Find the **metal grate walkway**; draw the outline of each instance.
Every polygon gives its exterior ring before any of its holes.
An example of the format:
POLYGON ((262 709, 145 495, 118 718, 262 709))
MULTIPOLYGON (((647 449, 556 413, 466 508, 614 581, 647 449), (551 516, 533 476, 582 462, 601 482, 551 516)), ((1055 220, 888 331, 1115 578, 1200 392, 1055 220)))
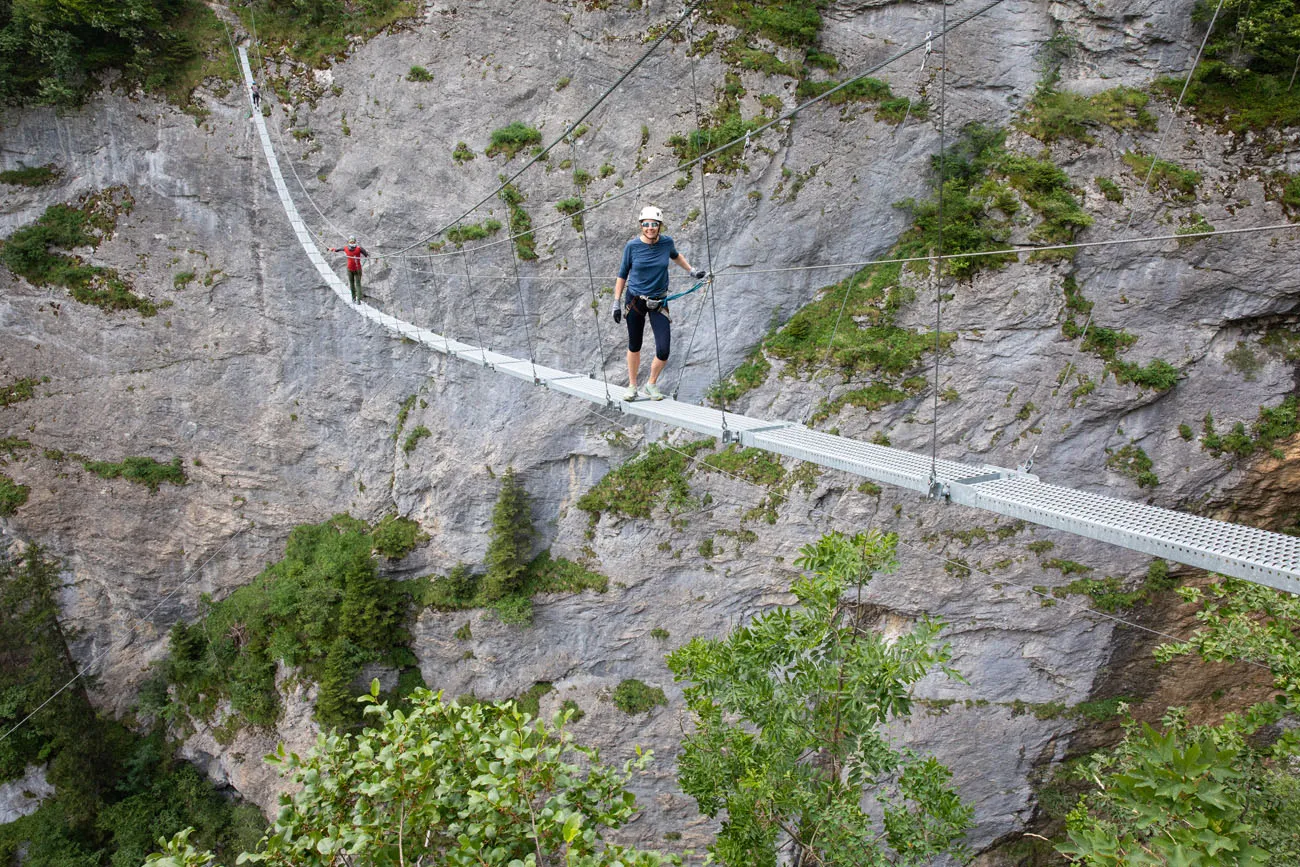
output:
MULTIPOLYGON (((865 443, 807 428, 793 422, 758 419, 673 400, 623 402, 622 388, 453 340, 351 300, 348 289, 315 244, 292 199, 279 166, 261 112, 252 113, 280 200, 296 235, 321 276, 343 304, 379 326, 429 348, 566 395, 580 398, 635 416, 862 476, 871 480, 946 498, 953 502, 1023 520, 1300 595, 1300 538, 1294 537, 1043 483, 1036 476, 998 467, 940 460, 932 479, 930 458, 897 449, 865 443)), ((244 47, 238 49, 247 86, 253 79, 244 47)))

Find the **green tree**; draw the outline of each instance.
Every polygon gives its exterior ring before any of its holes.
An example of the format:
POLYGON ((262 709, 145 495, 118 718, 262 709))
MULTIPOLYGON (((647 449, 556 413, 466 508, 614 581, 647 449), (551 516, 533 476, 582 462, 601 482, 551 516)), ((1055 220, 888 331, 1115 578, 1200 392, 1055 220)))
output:
MULTIPOLYGON (((1294 70, 1300 50, 1300 6, 1293 0, 1225 0, 1206 48, 1206 54, 1237 68, 1248 68, 1257 72, 1289 76, 1294 70)), ((1217 3, 1198 0, 1192 19, 1207 26, 1217 3)))
POLYGON ((49 762, 48 779, 57 787, 68 822, 88 831, 113 768, 113 757, 104 744, 104 729, 89 701, 86 678, 76 678, 77 668, 68 652, 56 596, 60 582, 60 563, 38 545, 31 545, 19 559, 0 558, 0 736, 0 781, 21 775, 27 764, 49 762))
POLYGON ((1177 712, 1166 718, 1164 732, 1129 720, 1125 738, 1115 750, 1092 756, 1083 773, 1097 788, 1067 816, 1067 841, 1056 846, 1071 862, 1096 867, 1126 867, 1130 865, 1165 865, 1182 867, 1261 867, 1269 862, 1265 851, 1250 844, 1251 828, 1244 820, 1250 775, 1239 766, 1250 761, 1243 743, 1226 731, 1209 726, 1190 729, 1177 712))
POLYGON ((959 842, 973 815, 951 787, 949 770, 938 761, 892 745, 879 728, 890 720, 910 715, 913 685, 935 668, 956 675, 947 665, 951 649, 935 642, 942 624, 925 618, 909 633, 890 641, 862 626, 861 607, 845 596, 867 584, 872 574, 893 569, 896 537, 873 531, 850 537, 835 532, 804 548, 796 564, 807 572, 791 586, 800 606, 766 613, 722 640, 694 639, 667 658, 676 679, 688 683, 683 692, 696 719, 696 731, 684 740, 678 780, 707 816, 726 816, 711 853, 729 867, 773 867, 787 848, 794 863, 833 865, 923 864, 944 853, 961 854, 959 842), (869 790, 880 804, 883 819, 874 820, 861 805, 869 790))
MULTIPOLYGON (((564 711, 548 725, 519 711, 515 704, 444 704, 440 695, 421 688, 412 693, 409 713, 390 709, 378 700, 377 682, 364 700, 373 725, 358 735, 322 735, 313 751, 301 758, 280 748, 271 759, 292 780, 293 795, 282 795, 280 810, 256 851, 242 857, 248 862, 287 867, 385 867, 408 864, 597 867, 652 867, 679 862, 674 857, 605 843, 602 834, 625 824, 637 810, 625 783, 648 763, 651 754, 640 752, 619 771, 601 765, 597 751, 577 745, 565 727, 572 712, 564 711)), ((145 862, 152 867, 204 867, 212 856, 191 845, 183 831, 145 862)))
POLYGON ((346 727, 358 721, 358 716, 352 694, 351 683, 357 671, 350 642, 341 636, 333 642, 327 655, 320 680, 314 716, 324 727, 346 727))
POLYGON ((1182 709, 1169 709, 1160 729, 1130 721, 1120 745, 1091 757, 1080 774, 1091 786, 1067 817, 1066 839, 1056 847, 1074 863, 1103 867, 1131 864, 1252 867, 1263 863, 1300 863, 1300 824, 1294 799, 1298 781, 1286 766, 1300 754, 1300 732, 1281 722, 1295 714, 1300 697, 1300 598, 1246 582, 1227 580, 1206 588, 1183 588, 1178 591, 1186 600, 1200 605, 1198 630, 1186 641, 1162 645, 1155 654, 1162 661, 1193 653, 1210 662, 1240 661, 1268 667, 1276 692, 1269 699, 1228 714, 1215 725, 1188 726, 1182 709))
POLYGON ((484 601, 494 602, 509 596, 525 595, 528 564, 535 532, 532 521, 530 498, 511 466, 502 475, 499 495, 493 512, 489 543, 485 557, 486 573, 483 578, 482 593, 484 601))
POLYGON ((179 23, 203 8, 193 0, 11 0, 0 4, 0 100, 9 103, 34 102, 52 104, 74 104, 88 93, 98 72, 111 67, 121 68, 128 78, 152 89, 166 85, 177 70, 193 59, 199 49, 179 23))

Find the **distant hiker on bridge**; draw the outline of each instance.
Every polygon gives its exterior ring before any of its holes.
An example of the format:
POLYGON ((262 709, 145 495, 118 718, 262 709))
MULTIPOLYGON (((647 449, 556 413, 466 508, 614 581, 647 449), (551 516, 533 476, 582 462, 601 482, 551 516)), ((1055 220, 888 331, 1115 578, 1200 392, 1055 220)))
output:
POLYGON ((357 244, 355 237, 349 237, 347 246, 342 248, 333 247, 328 248, 329 252, 344 252, 346 256, 350 291, 353 303, 359 303, 363 296, 361 283, 362 273, 362 257, 369 258, 369 254, 364 248, 357 244))
POLYGON ((705 271, 694 269, 677 250, 672 238, 660 234, 663 223, 663 213, 658 207, 648 206, 641 210, 639 217, 640 234, 625 245, 615 288, 614 322, 618 323, 626 316, 628 335, 627 361, 629 386, 624 400, 635 400, 638 393, 637 384, 645 322, 649 319, 655 340, 655 357, 644 392, 653 400, 662 400, 664 396, 656 384, 669 356, 671 335, 666 299, 669 286, 668 263, 673 260, 696 279, 705 278, 705 271), (624 289, 628 296, 624 303, 624 289))
POLYGON ((251 96, 253 105, 255 108, 260 107, 261 98, 259 89, 257 84, 252 84, 251 89, 251 96))

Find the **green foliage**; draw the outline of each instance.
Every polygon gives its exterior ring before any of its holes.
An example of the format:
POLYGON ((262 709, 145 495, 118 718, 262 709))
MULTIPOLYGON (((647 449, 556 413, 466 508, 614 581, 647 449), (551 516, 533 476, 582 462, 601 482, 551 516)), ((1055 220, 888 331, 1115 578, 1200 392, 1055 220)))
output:
POLYGON ((690 507, 692 500, 686 477, 688 460, 704 449, 712 447, 714 441, 709 439, 670 448, 658 443, 653 443, 620 467, 608 473, 576 502, 576 507, 587 513, 593 526, 604 513, 634 518, 649 518, 654 507, 661 504, 670 514, 690 507))
POLYGON ((493 512, 488 546, 485 556, 486 572, 483 579, 481 593, 486 602, 495 602, 505 597, 523 595, 535 532, 532 521, 530 496, 511 466, 502 475, 498 497, 493 512))
POLYGON ((0 184, 18 185, 33 187, 57 182, 63 173, 53 164, 41 165, 43 166, 24 167, 4 171, 0 171, 0 184))
POLYGON ((1145 92, 1121 86, 1089 97, 1048 87, 1040 89, 1026 108, 1025 114, 1018 124, 1021 129, 1038 140, 1047 144, 1068 138, 1088 145, 1097 143, 1089 128, 1106 126, 1118 131, 1141 130, 1156 130, 1156 119, 1146 108, 1150 98, 1145 92))
POLYGON ((411 394, 400 404, 394 431, 392 437, 395 441, 400 434, 417 399, 417 394, 411 394))
POLYGON ((764 354, 761 342, 741 364, 724 380, 711 386, 708 391, 707 398, 713 405, 729 406, 750 390, 758 387, 764 382, 771 367, 764 354))
POLYGON ((1246 382, 1254 381, 1263 364, 1252 348, 1244 342, 1239 341, 1234 349, 1224 354, 1224 360, 1227 365, 1241 374, 1246 382))
POLYGON ((0 517, 9 517, 15 514, 16 510, 26 503, 31 489, 25 485, 16 482, 6 474, 0 473, 0 517))
POLYGON ((13 232, 0 250, 0 261, 15 274, 38 286, 59 286, 68 290, 77 301, 111 311, 134 310, 146 317, 155 315, 158 307, 147 299, 133 293, 127 281, 114 270, 85 264, 78 257, 52 252, 51 248, 70 250, 77 247, 98 245, 102 237, 110 233, 115 225, 116 209, 128 207, 129 196, 121 202, 113 201, 124 194, 115 189, 83 198, 81 209, 62 204, 50 206, 36 222, 13 232))
MULTIPOLYGON (((1175 235, 1196 235, 1215 232, 1215 227, 1199 212, 1194 211, 1180 219, 1180 224, 1175 231, 1175 235)), ((1190 238, 1185 240, 1179 239, 1180 246, 1193 243, 1200 238, 1190 238)))
POLYGON ((78 867, 101 864, 122 867, 140 864, 158 835, 169 835, 192 824, 205 844, 218 850, 220 864, 233 865, 232 843, 245 840, 249 807, 238 807, 216 792, 192 766, 174 761, 160 726, 142 737, 95 714, 85 691, 94 685, 93 677, 77 679, 64 630, 58 620, 59 563, 34 544, 19 559, 0 558, 0 729, 7 735, 0 742, 0 781, 20 776, 28 765, 43 764, 57 791, 34 814, 0 827, 0 863, 78 867))
POLYGON ((453 159, 458 163, 462 164, 475 159, 476 156, 473 150, 463 141, 458 141, 451 154, 453 159))
POLYGON ((84 461, 83 466, 86 470, 105 479, 122 478, 135 483, 147 486, 155 494, 164 482, 177 486, 183 486, 187 483, 180 456, 175 457, 170 463, 163 464, 152 458, 137 456, 130 456, 117 463, 104 461, 84 461))
POLYGON ((650 636, 656 640, 665 641, 670 637, 669 631, 660 627, 655 627, 650 630, 650 636))
POLYGON ((705 120, 705 125, 684 136, 675 134, 666 141, 680 163, 694 162, 705 154, 712 154, 703 160, 703 171, 707 173, 733 174, 743 169, 744 141, 747 135, 767 122, 765 118, 760 116, 745 120, 738 109, 729 111, 721 110, 705 120), (734 140, 736 143, 715 153, 711 152, 734 140))
MULTIPOLYGON (((788 362, 794 369, 815 370, 824 363, 839 369, 847 379, 876 373, 896 378, 913 370, 920 365, 923 355, 934 347, 934 336, 894 325, 895 314, 910 298, 910 291, 899 285, 901 269, 898 265, 870 266, 838 283, 821 290, 817 299, 800 309, 776 334, 765 340, 764 347, 769 353, 788 362)), ((956 337, 955 332, 941 335, 941 346, 948 346, 956 337)))
MULTIPOLYGON (((40 545, 30 546, 21 558, 0 557, 0 728, 11 735, 0 741, 0 782, 21 776, 28 764, 44 761, 66 749, 74 750, 83 734, 80 723, 92 715, 81 681, 74 688, 55 693, 76 673, 67 654, 62 627, 58 620, 59 562, 50 557, 40 545), (53 696, 50 705, 39 707, 43 700, 53 696), (31 719, 15 729, 31 713, 31 719)), ((100 734, 92 728, 83 733, 93 738, 100 734)))
MULTIPOLYGON (((364 852, 366 864, 565 864, 574 867, 656 867, 677 861, 654 852, 626 848, 603 840, 604 831, 622 827, 636 812, 635 800, 625 784, 648 763, 651 754, 640 752, 619 771, 601 765, 597 751, 576 745, 565 726, 569 716, 561 714, 550 724, 530 719, 512 703, 443 703, 441 696, 420 688, 410 695, 410 711, 390 710, 387 703, 377 703, 377 683, 365 708, 370 725, 358 735, 322 735, 311 752, 302 758, 281 748, 270 759, 290 781, 272 825, 248 860, 274 867, 330 867, 354 862, 350 853, 364 852)), ((145 863, 157 867, 200 867, 208 856, 177 835, 145 863)))
POLYGON ((1160 863, 1198 865, 1251 865, 1267 863, 1266 851, 1274 856, 1274 863, 1288 863, 1300 847, 1295 803, 1289 800, 1297 790, 1296 778, 1280 769, 1300 751, 1300 734, 1288 727, 1263 731, 1294 712, 1300 697, 1300 666, 1296 647, 1300 629, 1300 598, 1246 582, 1225 579, 1204 589, 1189 586, 1178 591, 1184 600, 1198 605, 1198 628, 1188 640, 1162 645, 1155 653, 1160 662, 1191 653, 1208 662, 1243 661, 1266 666, 1272 674, 1275 694, 1239 712, 1228 713, 1218 725, 1189 726, 1179 708, 1167 712, 1161 730, 1129 722, 1125 739, 1115 750, 1092 757, 1081 774, 1092 786, 1067 819, 1068 842, 1057 847, 1077 863, 1101 865, 1160 863))
POLYGON ((502 227, 500 221, 490 218, 481 223, 466 224, 453 226, 446 231, 445 236, 448 241, 460 245, 468 241, 485 239, 499 231, 502 227))
POLYGON ((536 683, 517 698, 515 700, 516 709, 535 719, 539 717, 541 699, 546 695, 555 691, 552 682, 541 681, 536 683))
POLYGON ((512 184, 505 184, 498 196, 510 209, 509 227, 512 234, 517 236, 515 240, 516 252, 521 260, 533 260, 538 258, 535 248, 535 237, 531 231, 532 225, 531 218, 523 207, 524 195, 512 184))
POLYGON ((408 658, 405 614, 408 604, 401 585, 379 578, 372 554, 375 544, 365 524, 344 514, 319 524, 298 526, 290 533, 284 557, 218 603, 206 599, 202 620, 192 626, 179 621, 171 631, 168 656, 161 673, 173 688, 179 708, 194 717, 210 719, 220 699, 231 701, 232 723, 271 726, 279 716, 280 704, 275 682, 277 662, 300 669, 305 677, 321 682, 327 710, 317 709, 318 718, 328 725, 348 725, 356 720, 349 685, 363 664, 370 662, 398 663, 408 658))
POLYGON ((656 706, 667 705, 667 699, 663 689, 656 687, 651 687, 638 679, 627 679, 620 682, 611 695, 611 701, 622 711, 626 714, 631 715, 648 712, 656 706))
POLYGON ((419 600, 422 605, 444 611, 491 607, 501 614, 503 604, 514 607, 507 612, 507 616, 522 616, 526 611, 519 601, 526 602, 537 593, 572 593, 590 590, 603 594, 608 588, 608 578, 566 558, 554 558, 547 549, 528 562, 518 593, 493 600, 488 598, 484 590, 482 576, 475 575, 467 564, 458 564, 448 575, 429 580, 419 600))
MULTIPOLYGON (((824 102, 833 105, 845 105, 851 103, 865 103, 878 105, 876 120, 899 125, 907 116, 922 118, 928 115, 928 104, 920 101, 914 102, 902 97, 895 97, 887 83, 872 77, 850 79, 847 85, 829 95, 824 102)), ((833 90, 840 82, 803 79, 796 88, 796 96, 802 102, 833 90)))
POLYGON ((572 224, 576 231, 582 232, 584 228, 583 211, 585 204, 581 197, 570 197, 561 200, 555 204, 556 209, 561 213, 572 216, 572 224))
POLYGON ((369 39, 401 20, 416 16, 419 12, 419 4, 406 0, 362 0, 353 4, 342 0, 255 0, 249 5, 239 9, 244 24, 251 32, 255 30, 263 43, 280 46, 294 59, 312 67, 324 67, 330 59, 347 55, 352 38, 369 39))
POLYGON ((0 386, 0 407, 7 407, 35 397, 35 388, 39 383, 35 378, 22 377, 7 385, 0 386))
POLYGON ((786 472, 777 455, 757 448, 740 448, 735 443, 728 445, 724 450, 705 456, 698 464, 699 469, 705 471, 712 470, 739 477, 752 484, 769 487, 779 484, 785 478, 786 472))
POLYGON ((1196 189, 1202 179, 1200 173, 1177 165, 1177 164, 1132 151, 1126 151, 1120 159, 1153 191, 1160 190, 1171 201, 1179 203, 1189 203, 1196 201, 1196 189))
POLYGON ((165 92, 179 102, 188 101, 189 93, 205 73, 235 77, 228 59, 228 47, 216 38, 225 36, 214 14, 200 3, 190 0, 98 0, 94 2, 32 2, 7 4, 0 18, 0 40, 6 48, 0 55, 0 100, 7 104, 75 105, 83 100, 98 86, 98 75, 113 67, 121 71, 126 82, 153 92, 165 92), (207 60, 219 51, 227 55, 216 65, 207 60))
MULTIPOLYGON (((1291 0, 1231 0, 1224 4, 1206 47, 1206 59, 1196 67, 1183 103, 1194 110, 1200 120, 1242 133, 1274 127, 1288 127, 1300 122, 1300 103, 1294 95, 1295 56, 1300 55, 1300 12, 1291 0)), ((1181 76, 1159 79, 1155 89, 1173 98, 1182 92, 1184 82, 1181 76)), ((1193 16, 1203 27, 1207 22, 1214 5, 1197 3, 1193 16)))
POLYGON ((1108 177, 1099 176, 1094 179, 1097 187, 1108 201, 1118 203, 1122 203, 1124 199, 1123 194, 1116 183, 1108 177))
POLYGON ((406 77, 406 81, 417 82, 428 82, 433 81, 434 77, 425 67, 418 65, 412 65, 406 77))
POLYGON ((1098 787, 1067 816, 1067 841, 1056 848, 1073 862, 1089 865, 1177 864, 1189 867, 1261 867, 1269 862, 1267 853, 1250 843, 1251 827, 1244 822, 1249 796, 1249 775, 1239 769, 1243 751, 1235 745, 1221 743, 1208 728, 1191 729, 1177 722, 1163 731, 1129 721, 1123 743, 1112 753, 1095 756, 1081 772, 1098 787))
MULTIPOLYGON (((1300 12, 1290 0, 1227 0, 1220 11, 1220 19, 1206 44, 1206 56, 1232 64, 1234 69, 1289 76, 1293 72, 1295 58, 1300 52, 1300 12)), ((1206 25, 1215 6, 1199 2, 1193 10, 1192 20, 1200 25, 1206 25)))
POLYGON ((1154 359, 1145 366, 1129 362, 1118 361, 1109 366, 1119 383, 1130 383, 1143 388, 1150 388, 1157 391, 1167 391, 1176 385, 1180 377, 1179 369, 1161 359, 1154 359))
POLYGON ((1069 340, 1083 338, 1081 349, 1092 352, 1104 361, 1106 370, 1121 384, 1130 383, 1143 388, 1166 391, 1174 387, 1180 378, 1179 370, 1162 359, 1154 359, 1145 366, 1123 360, 1119 356, 1137 343, 1137 336, 1119 329, 1113 329, 1093 323, 1088 323, 1086 332, 1075 316, 1087 316, 1094 306, 1082 294, 1073 275, 1067 275, 1063 283, 1066 315, 1062 323, 1062 332, 1069 340))
POLYGON ((485 156, 492 157, 498 154, 504 154, 507 160, 513 158, 518 152, 534 145, 540 144, 542 140, 540 131, 521 122, 516 121, 504 127, 498 128, 491 133, 490 143, 485 152, 485 156))
POLYGON ((1292 437, 1300 428, 1300 424, 1297 420, 1297 398, 1293 395, 1288 397, 1277 407, 1261 407, 1259 415, 1248 434, 1243 422, 1236 423, 1230 433, 1221 435, 1216 432, 1212 415, 1207 413, 1204 420, 1201 442, 1203 448, 1217 457, 1226 452, 1240 458, 1247 458, 1259 451, 1267 451, 1276 456, 1281 453, 1275 448, 1276 441, 1292 437))
POLYGON ((429 535, 423 532, 418 522, 409 518, 400 517, 395 513, 390 513, 375 525, 371 533, 375 551, 391 560, 401 559, 406 556, 419 545, 429 540, 429 535))
POLYGON ((1130 443, 1117 450, 1107 450, 1106 466, 1127 477, 1136 481, 1140 488, 1154 487, 1159 484, 1159 479, 1153 470, 1153 462, 1141 447, 1130 443))
POLYGON ((461 563, 452 568, 448 575, 430 580, 420 600, 422 605, 439 610, 460 610, 478 607, 478 598, 480 579, 467 564, 461 563))
POLYGON ((1280 201, 1289 211, 1293 213, 1300 208, 1300 175, 1284 175, 1281 189, 1280 201))
POLYGON ((741 41, 728 43, 724 56, 728 62, 743 69, 760 72, 768 76, 779 75, 797 78, 801 72, 799 64, 782 61, 778 56, 768 51, 746 47, 741 41))
POLYGON ((793 0, 720 0, 705 7, 704 14, 712 21, 729 25, 740 31, 744 37, 760 37, 778 45, 798 49, 811 49, 816 43, 821 25, 820 12, 828 6, 827 0, 815 0, 808 2, 793 0))
MULTIPOLYGON (((994 251, 1008 248, 1012 221, 1023 200, 1041 219, 1029 236, 1034 240, 1050 244, 1072 241, 1077 231, 1091 224, 1091 220, 1074 197, 1068 176, 1049 161, 1005 150, 1006 131, 971 123, 963 131, 962 137, 941 157, 931 158, 936 186, 942 183, 942 226, 940 222, 939 196, 920 202, 910 199, 897 204, 912 212, 913 226, 901 236, 896 255, 923 256, 935 251, 947 254, 994 251)), ((1010 255, 950 259, 943 266, 944 272, 957 277, 969 277, 984 268, 999 268, 1014 259, 1010 255)))
POLYGON ((608 577, 562 557, 552 558, 550 551, 546 550, 537 555, 529 564, 524 582, 524 592, 530 595, 543 592, 572 593, 590 590, 600 593, 606 592, 608 588, 608 577))
POLYGON ((729 867, 772 865, 787 835, 793 839, 796 860, 806 863, 875 863, 926 864, 947 853, 962 858, 959 841, 973 814, 950 786, 950 772, 938 762, 892 746, 881 729, 888 721, 910 715, 913 685, 933 669, 948 671, 949 647, 934 644, 940 625, 926 619, 905 635, 890 639, 864 628, 859 609, 845 601, 849 591, 894 566, 895 537, 872 532, 849 537, 834 533, 803 549, 797 565, 807 573, 791 587, 801 607, 766 612, 721 640, 694 639, 667 658, 676 680, 687 683, 685 696, 696 722, 695 732, 685 737, 678 780, 707 816, 727 815, 710 853, 729 867), (877 821, 861 805, 869 790, 879 803, 884 817, 877 821))
MULTIPOLYGON (((869 266, 837 284, 824 288, 816 299, 797 311, 785 326, 767 336, 757 350, 787 361, 787 372, 816 372, 825 367, 837 368, 844 380, 873 378, 867 386, 849 391, 818 407, 813 420, 821 421, 849 404, 875 409, 901 400, 926 383, 913 375, 924 362, 925 353, 935 350, 935 336, 895 325, 899 310, 913 299, 913 290, 899 282, 903 272, 900 265, 869 266)), ((954 332, 943 332, 938 341, 940 351, 945 349, 957 338, 954 332)))
POLYGON ((423 425, 419 425, 413 429, 401 446, 406 454, 410 454, 417 447, 419 442, 423 439, 432 436, 430 429, 423 425))

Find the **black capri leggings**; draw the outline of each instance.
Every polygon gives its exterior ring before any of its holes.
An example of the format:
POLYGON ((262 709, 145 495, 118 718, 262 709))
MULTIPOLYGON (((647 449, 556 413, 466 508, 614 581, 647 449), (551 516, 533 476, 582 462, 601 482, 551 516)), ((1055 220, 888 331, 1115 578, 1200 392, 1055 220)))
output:
POLYGON ((632 296, 625 316, 628 332, 628 352, 641 352, 645 323, 648 316, 655 340, 655 356, 661 361, 665 361, 669 358, 671 341, 671 330, 670 321, 663 308, 652 311, 646 309, 644 300, 639 296, 632 296))

